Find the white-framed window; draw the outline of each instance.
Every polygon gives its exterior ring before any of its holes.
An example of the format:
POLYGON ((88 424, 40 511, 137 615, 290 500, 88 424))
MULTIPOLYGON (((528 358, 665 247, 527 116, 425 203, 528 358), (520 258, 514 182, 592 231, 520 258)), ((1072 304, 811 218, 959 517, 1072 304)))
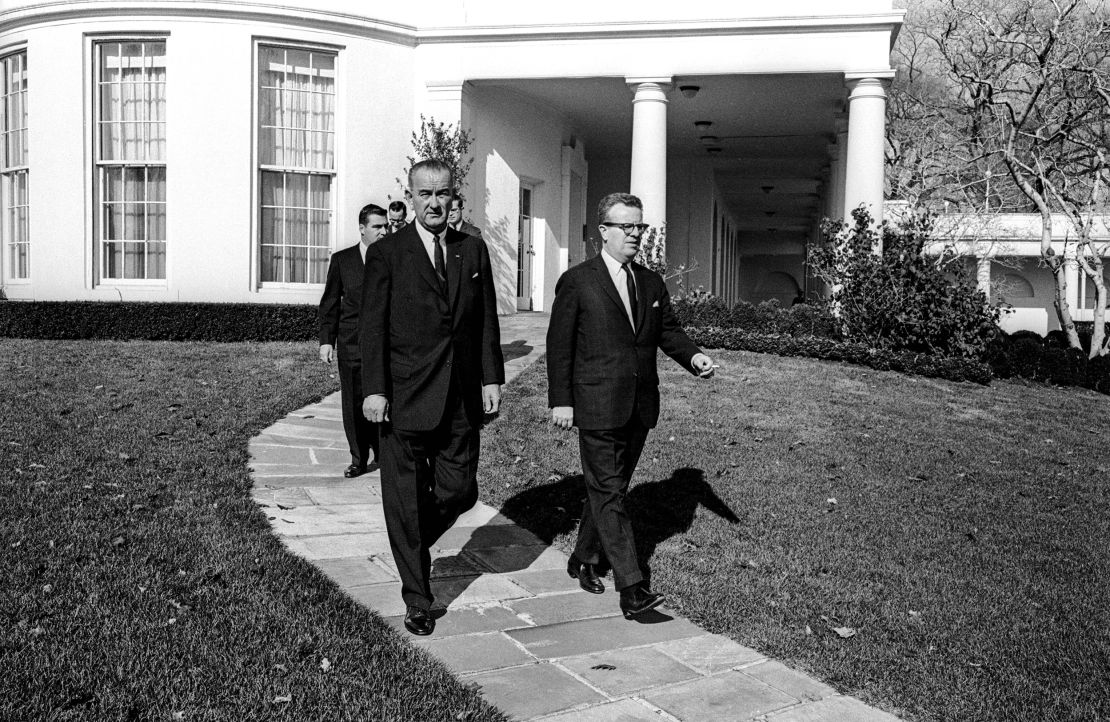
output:
POLYGON ((3 246, 4 262, 0 262, 8 280, 26 280, 30 278, 30 247, 28 187, 29 179, 29 165, 27 107, 27 53, 23 50, 3 56, 0 60, 0 89, 2 96, 0 103, 0 216, 0 238, 3 246))
POLYGON ((166 276, 166 74, 166 39, 122 39, 97 42, 95 46, 95 69, 94 139, 97 255, 100 281, 164 280, 166 276))
POLYGON ((336 65, 337 53, 333 50, 266 44, 258 45, 258 108, 257 121, 259 189, 259 281, 272 286, 325 283, 332 241, 336 175, 335 142, 336 65))

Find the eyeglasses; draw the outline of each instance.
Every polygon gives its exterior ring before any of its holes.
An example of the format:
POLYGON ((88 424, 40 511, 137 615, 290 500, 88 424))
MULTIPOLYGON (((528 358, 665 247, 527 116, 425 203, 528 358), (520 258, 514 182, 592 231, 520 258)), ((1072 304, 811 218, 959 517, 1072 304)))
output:
POLYGON ((643 223, 626 223, 604 222, 600 224, 607 227, 620 228, 622 232, 630 236, 634 230, 642 234, 650 227, 649 224, 643 223))
POLYGON ((406 225, 407 221, 403 219, 396 219, 392 220, 389 220, 388 223, 391 227, 397 227, 406 225))

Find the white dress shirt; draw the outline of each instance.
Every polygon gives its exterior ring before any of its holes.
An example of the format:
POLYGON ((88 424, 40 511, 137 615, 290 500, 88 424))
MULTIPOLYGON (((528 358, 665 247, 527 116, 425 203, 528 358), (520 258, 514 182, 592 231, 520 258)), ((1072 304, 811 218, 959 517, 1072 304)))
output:
POLYGON ((366 256, 368 249, 368 245, 363 243, 360 240, 359 245, 359 250, 364 265, 365 263, 366 256))
POLYGON ((635 279, 630 264, 622 264, 603 249, 601 253, 611 279, 615 286, 634 331, 635 325, 632 315, 631 306, 625 274, 629 274, 633 281, 633 285, 635 289, 635 279))
MULTIPOLYGON (((434 234, 419 223, 415 223, 416 228, 428 256, 433 269, 435 269, 434 234)), ((444 267, 446 272, 447 262, 447 256, 445 238, 447 227, 445 226, 438 234, 444 253, 444 267)))

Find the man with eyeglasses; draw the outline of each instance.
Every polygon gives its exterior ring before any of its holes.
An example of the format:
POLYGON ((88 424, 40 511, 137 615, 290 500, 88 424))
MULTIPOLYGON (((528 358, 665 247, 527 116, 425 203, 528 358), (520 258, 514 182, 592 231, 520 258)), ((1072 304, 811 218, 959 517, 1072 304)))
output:
POLYGON ((408 209, 405 203, 401 199, 390 203, 388 207, 388 224, 390 233, 395 233, 405 227, 408 223, 407 219, 408 209))
POLYGON ((557 283, 546 342, 549 396, 553 425, 562 430, 577 426, 587 502, 582 514, 575 550, 569 559, 568 572, 585 591, 599 594, 605 591, 596 567, 604 560, 610 564, 623 615, 630 620, 660 605, 664 595, 652 592, 638 561, 630 520, 625 505, 625 496, 650 429, 656 425, 660 406, 656 360, 658 348, 696 376, 709 379, 717 366, 686 334, 673 314, 666 285, 659 275, 634 262, 645 229, 642 201, 632 194, 616 193, 605 196, 598 207, 599 229, 603 242, 601 254, 566 271, 557 283))

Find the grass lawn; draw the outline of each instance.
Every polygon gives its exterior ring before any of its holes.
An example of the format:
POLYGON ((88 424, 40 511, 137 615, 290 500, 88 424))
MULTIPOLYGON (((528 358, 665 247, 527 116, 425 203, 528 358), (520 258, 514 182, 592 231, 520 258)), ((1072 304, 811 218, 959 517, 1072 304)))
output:
POLYGON ((310 344, 208 344, 136 342, 51 342, 2 339, 0 343, 0 719, 149 719, 168 720, 339 719, 492 720, 503 717, 369 611, 350 600, 307 562, 286 553, 248 494, 247 440, 274 420, 334 390, 337 384, 310 344))
MULTIPOLYGON (((719 352, 722 370, 714 381, 699 381, 661 358, 664 415, 650 437, 629 495, 640 552, 651 560, 654 584, 684 616, 794 665, 867 702, 915 720, 1090 720, 1110 718, 1110 457, 1110 398, 1090 391, 998 382, 988 387, 942 382, 826 362, 740 352, 719 352)), ((508 388, 501 420, 485 430, 481 475, 484 500, 568 551, 583 499, 576 435, 555 431, 547 420, 545 367, 541 361, 508 388)))

